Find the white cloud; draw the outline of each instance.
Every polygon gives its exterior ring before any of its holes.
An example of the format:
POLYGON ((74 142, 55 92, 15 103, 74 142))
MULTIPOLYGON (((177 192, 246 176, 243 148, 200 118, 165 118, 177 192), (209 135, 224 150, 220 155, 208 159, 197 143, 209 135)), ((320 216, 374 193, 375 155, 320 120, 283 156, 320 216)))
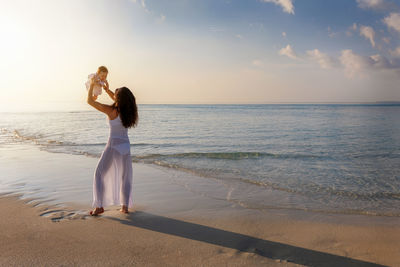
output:
POLYGON ((380 70, 389 69, 393 69, 400 70, 400 61, 390 60, 383 56, 378 54, 370 56, 362 56, 355 53, 352 50, 348 49, 346 50, 342 50, 341 56, 339 58, 340 62, 344 65, 345 69, 346 75, 350 77, 353 77, 365 70, 370 69, 380 70))
POLYGON ((279 55, 283 55, 293 59, 298 59, 298 56, 297 55, 291 46, 288 44, 287 46, 279 50, 279 55))
POLYGON ((392 28, 397 31, 400 32, 400 13, 391 13, 391 14, 383 19, 384 23, 390 28, 392 28))
POLYGON ((377 9, 381 8, 385 4, 384 0, 356 0, 357 3, 359 7, 365 9, 369 8, 373 9, 377 9))
POLYGON ((239 39, 243 39, 243 36, 239 34, 236 34, 235 37, 239 39))
POLYGON ((334 65, 334 59, 332 58, 328 55, 319 51, 318 49, 313 49, 315 50, 309 50, 307 51, 307 55, 313 60, 317 62, 322 67, 320 68, 328 69, 333 67, 334 65))
POLYGON ((360 35, 365 37, 365 38, 371 42, 372 47, 375 47, 375 32, 373 28, 369 26, 365 26, 361 25, 360 28, 360 35))
POLYGON ((282 32, 282 36, 285 37, 287 36, 286 32, 282 32))
POLYGON ((340 62, 344 65, 345 69, 345 72, 348 77, 353 77, 362 70, 370 65, 370 63, 367 58, 361 56, 356 54, 351 50, 349 49, 345 49, 347 50, 342 50, 341 55, 339 58, 340 62))
POLYGON ((294 6, 292 0, 261 0, 262 2, 269 3, 274 3, 276 5, 280 5, 282 7, 283 11, 290 14, 294 14, 294 6))
POLYGON ((364 9, 371 9, 377 11, 386 11, 390 10, 395 11, 393 10, 398 10, 399 7, 397 3, 396 4, 397 0, 356 0, 357 4, 358 2, 358 7, 364 9))

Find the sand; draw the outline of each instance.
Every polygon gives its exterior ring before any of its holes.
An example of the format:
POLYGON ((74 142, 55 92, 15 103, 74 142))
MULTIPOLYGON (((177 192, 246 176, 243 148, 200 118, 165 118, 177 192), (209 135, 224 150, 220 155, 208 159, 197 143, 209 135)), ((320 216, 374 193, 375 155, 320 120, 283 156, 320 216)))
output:
MULTIPOLYGON (((362 215, 327 214, 302 211, 278 210, 254 210, 244 208, 229 201, 200 194, 196 194, 196 190, 184 190, 184 186, 173 182, 176 172, 141 164, 134 163, 135 208, 128 214, 121 213, 118 206, 105 207, 105 213, 97 217, 89 216, 91 192, 87 190, 77 191, 74 195, 80 202, 71 202, 65 197, 61 197, 64 207, 36 197, 29 198, 27 192, 22 190, 18 193, 0 195, 0 255, 0 266, 64 265, 93 266, 287 266, 303 265, 310 266, 400 266, 400 218, 366 216, 362 215)), ((22 146, 4 147, 0 148, 0 182, 14 180, 18 182, 24 179, 24 175, 38 179, 42 176, 55 175, 54 179, 69 172, 72 183, 84 179, 84 183, 91 183, 93 169, 98 159, 84 156, 49 153, 22 146)), ((184 174, 193 182, 191 174, 184 174)), ((224 189, 215 187, 215 192, 224 189)), ((212 181, 203 179, 206 184, 212 181)), ((197 186, 209 186, 204 183, 197 186)), ((66 196, 72 191, 65 191, 66 196)))

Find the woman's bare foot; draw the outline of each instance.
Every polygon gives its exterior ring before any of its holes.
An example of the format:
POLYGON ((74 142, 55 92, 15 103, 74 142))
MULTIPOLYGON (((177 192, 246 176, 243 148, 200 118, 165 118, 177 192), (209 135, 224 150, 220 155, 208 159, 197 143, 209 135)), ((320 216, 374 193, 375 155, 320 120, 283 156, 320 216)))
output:
POLYGON ((124 204, 120 210, 122 212, 127 214, 128 212, 129 214, 128 209, 124 204))
POLYGON ((90 215, 95 216, 104 212, 104 208, 102 207, 100 208, 95 208, 94 210, 90 211, 90 215))

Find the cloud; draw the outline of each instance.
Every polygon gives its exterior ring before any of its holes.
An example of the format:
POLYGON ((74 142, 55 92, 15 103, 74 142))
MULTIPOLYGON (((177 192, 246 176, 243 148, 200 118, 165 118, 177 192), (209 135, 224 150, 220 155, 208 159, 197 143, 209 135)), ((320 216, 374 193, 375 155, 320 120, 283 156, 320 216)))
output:
POLYGON ((282 32, 282 36, 286 38, 287 35, 286 32, 282 32))
POLYGON ((145 0, 130 0, 135 3, 140 3, 140 4, 145 11, 149 13, 151 12, 147 9, 145 0))
POLYGON ((347 31, 346 30, 346 35, 350 37, 353 36, 353 31, 357 31, 358 27, 359 26, 355 23, 353 23, 353 25, 349 27, 347 31))
POLYGON ((308 49, 307 54, 310 58, 311 59, 317 62, 321 67, 321 68, 326 69, 332 68, 335 64, 334 64, 335 62, 333 58, 326 54, 321 52, 317 49, 313 49, 315 50, 309 50, 308 49))
POLYGON ((386 69, 397 68, 400 66, 396 66, 391 63, 387 58, 378 54, 370 56, 370 59, 372 59, 372 66, 379 69, 386 69))
POLYGON ((243 39, 243 36, 239 34, 236 34, 235 37, 239 39, 243 39))
POLYGON ((336 37, 340 35, 340 32, 333 32, 330 26, 326 29, 328 30, 328 35, 331 39, 332 38, 336 37))
POLYGON ((279 50, 279 55, 283 55, 293 59, 299 59, 297 55, 291 46, 288 44, 287 46, 279 50))
POLYGON ((365 38, 371 42, 372 47, 375 47, 375 32, 373 28, 369 26, 365 26, 361 25, 360 28, 360 35, 365 37, 365 38))
POLYGON ((389 69, 395 69, 400 70, 400 60, 389 60, 383 56, 378 54, 370 56, 362 56, 355 53, 349 49, 345 49, 347 50, 342 50, 341 55, 339 59, 345 68, 345 72, 348 77, 353 77, 365 70, 370 69, 380 70, 389 69))
POLYGON ((359 8, 366 9, 371 9, 377 11, 399 10, 399 6, 395 3, 397 0, 393 1, 383 0, 356 0, 357 3, 359 8))
POLYGON ((141 0, 141 4, 144 9, 147 9, 146 6, 145 0, 141 0))
POLYGON ((273 3, 282 7, 283 11, 290 14, 294 14, 294 6, 292 0, 261 0, 262 2, 269 3, 273 3))
POLYGON ((390 15, 384 18, 383 21, 389 28, 392 28, 397 31, 400 32, 400 13, 390 13, 390 15))
POLYGON ((339 58, 340 62, 344 65, 345 69, 345 72, 348 77, 353 77, 362 70, 367 67, 370 63, 368 59, 359 55, 355 54, 352 50, 348 49, 344 50, 342 50, 341 55, 339 58))
POLYGON ((383 7, 385 3, 385 1, 383 0, 356 0, 357 3, 360 8, 366 9, 370 8, 371 9, 378 9, 383 7))

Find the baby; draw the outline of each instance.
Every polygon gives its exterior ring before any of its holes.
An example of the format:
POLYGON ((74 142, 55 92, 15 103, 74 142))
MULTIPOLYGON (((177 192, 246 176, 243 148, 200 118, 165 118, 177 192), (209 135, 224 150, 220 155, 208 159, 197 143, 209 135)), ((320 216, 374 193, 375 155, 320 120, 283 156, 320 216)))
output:
POLYGON ((108 72, 107 68, 104 66, 100 66, 97 71, 96 73, 91 73, 93 74, 88 75, 88 80, 85 84, 88 91, 92 80, 94 80, 95 84, 93 88, 93 99, 96 100, 98 95, 100 95, 102 92, 102 87, 106 86, 105 85, 106 80, 108 72))

